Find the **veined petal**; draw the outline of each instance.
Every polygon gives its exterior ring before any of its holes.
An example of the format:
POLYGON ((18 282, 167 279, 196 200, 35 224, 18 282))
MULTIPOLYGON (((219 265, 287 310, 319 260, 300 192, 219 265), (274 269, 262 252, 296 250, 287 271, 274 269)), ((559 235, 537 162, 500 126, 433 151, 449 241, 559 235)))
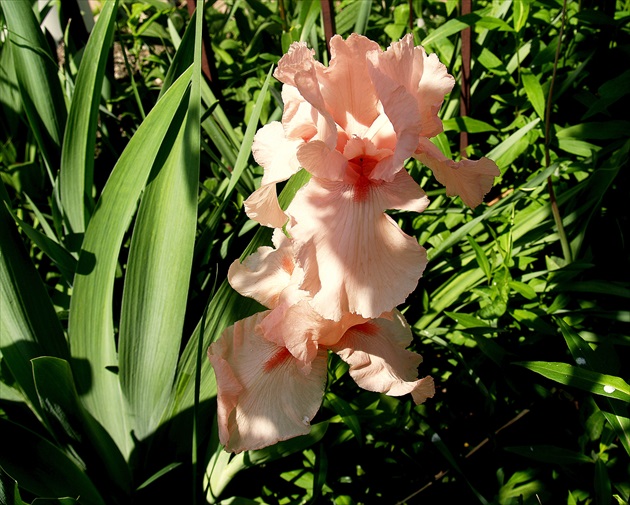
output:
POLYGON ((404 161, 411 156, 416 148, 420 131, 419 112, 418 105, 414 97, 402 86, 389 76, 370 67, 370 75, 382 104, 383 109, 390 121, 396 134, 396 142, 393 155, 380 162, 374 170, 373 177, 386 180, 392 180, 396 173, 403 168, 404 161))
POLYGON ((331 58, 329 68, 321 67, 317 69, 321 91, 328 110, 332 115, 336 123, 349 134, 362 136, 378 115, 377 107, 378 99, 369 78, 366 57, 368 52, 380 49, 377 43, 363 36, 356 34, 352 34, 345 40, 337 34, 330 39, 331 58))
MULTIPOLYGON (((280 296, 285 289, 291 284, 296 267, 294 263, 293 252, 290 242, 281 232, 274 234, 276 249, 265 246, 259 247, 257 251, 247 257, 242 263, 237 260, 233 262, 228 271, 228 281, 233 288, 242 295, 254 299, 264 306, 271 309, 275 308, 278 304, 280 296)), ((301 279, 298 266, 297 279, 293 279, 294 284, 298 284, 301 279)))
POLYGON ((440 150, 431 142, 427 139, 421 139, 414 157, 431 169, 436 179, 446 187, 446 195, 451 196, 460 196, 463 202, 473 209, 482 202, 485 194, 489 192, 492 187, 495 177, 501 174, 495 162, 485 157, 475 161, 466 159, 456 162, 446 158, 440 150))
POLYGON ((275 228, 279 228, 283 227, 287 220, 287 216, 281 208, 279 204, 276 189, 276 183, 262 186, 251 194, 244 202, 244 206, 246 214, 249 218, 265 226, 275 228))
POLYGON ((381 207, 385 209, 394 209, 418 212, 422 212, 427 208, 429 201, 427 196, 406 170, 402 170, 397 173, 391 182, 379 186, 378 194, 381 207))
POLYGON ((323 66, 314 59, 314 50, 308 48, 306 42, 293 42, 290 46, 286 54, 282 56, 274 73, 274 77, 281 82, 292 86, 296 86, 295 80, 295 75, 299 72, 308 71, 316 65, 323 66))
POLYGON ((208 357, 215 371, 217 382, 217 412, 220 440, 227 451, 238 453, 247 450, 256 450, 293 437, 306 434, 310 431, 310 422, 317 412, 322 400, 327 370, 327 353, 322 349, 312 361, 310 373, 304 374, 298 361, 290 354, 286 348, 264 338, 258 328, 260 323, 269 313, 263 312, 240 321, 225 330, 220 339, 208 348, 208 357))
POLYGON ((380 318, 350 328, 339 342, 330 348, 350 365, 349 373, 359 386, 366 390, 378 392, 397 397, 411 392, 415 404, 419 404, 434 395, 434 382, 430 376, 417 380, 417 368, 423 360, 421 356, 405 349, 410 344, 412 339, 409 327, 400 313, 396 311, 391 320, 380 318))
POLYGON ((284 105, 282 119, 282 123, 286 136, 291 139, 300 139, 307 141, 317 137, 320 121, 326 121, 313 106, 302 97, 296 87, 288 85, 283 85, 282 90, 282 100, 284 105))
POLYGON ((301 166, 313 175, 324 179, 336 181, 342 180, 345 172, 348 160, 340 152, 335 149, 331 149, 328 145, 321 141, 317 140, 313 140, 300 146, 297 153, 297 157, 301 166))
POLYGON ((296 195, 287 212, 292 217, 289 232, 294 241, 298 262, 305 270, 305 280, 301 286, 313 295, 312 306, 325 318, 339 321, 344 312, 352 312, 367 318, 374 318, 400 304, 415 287, 426 265, 426 252, 413 237, 406 235, 390 217, 385 214, 382 205, 388 195, 380 189, 390 183, 384 182, 368 186, 361 201, 355 201, 353 186, 342 182, 332 182, 313 177, 296 195))
POLYGON ((368 320, 356 314, 350 313, 344 313, 339 322, 324 318, 316 312, 310 304, 310 296, 306 296, 296 303, 284 303, 275 310, 261 322, 261 330, 266 337, 273 339, 280 338, 291 354, 302 363, 302 369, 306 373, 310 370, 312 361, 316 356, 320 348, 336 344, 350 327, 368 321, 368 320))
POLYGON ((409 34, 402 39, 391 44, 385 52, 374 52, 369 54, 370 68, 370 74, 386 112, 398 133, 402 129, 395 126, 403 120, 400 116, 401 112, 397 102, 383 100, 396 89, 399 85, 416 104, 417 115, 415 119, 418 125, 418 134, 423 137, 433 137, 443 130, 441 121, 437 115, 446 94, 450 92, 454 85, 454 80, 445 67, 439 60, 435 54, 427 55, 425 50, 421 46, 413 47, 413 35, 409 34))
POLYGON ((252 153, 256 162, 264 168, 264 174, 261 183, 262 186, 280 182, 288 179, 299 170, 300 166, 296 155, 298 146, 304 143, 302 139, 288 139, 285 135, 283 125, 279 122, 275 121, 270 123, 259 129, 254 137, 252 148, 252 153))

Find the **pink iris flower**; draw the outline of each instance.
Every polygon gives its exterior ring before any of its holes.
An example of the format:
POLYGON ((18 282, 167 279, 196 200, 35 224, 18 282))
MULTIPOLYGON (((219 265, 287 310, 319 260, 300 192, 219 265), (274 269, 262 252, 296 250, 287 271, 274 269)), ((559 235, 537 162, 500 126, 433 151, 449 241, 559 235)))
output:
POLYGON ((337 35, 330 40, 332 58, 328 68, 318 62, 304 43, 294 43, 279 63, 274 75, 283 85, 284 112, 281 122, 272 122, 261 129, 254 139, 253 152, 256 161, 265 169, 261 185, 245 202, 246 211, 251 218, 267 226, 282 227, 288 222, 288 231, 295 242, 297 259, 306 271, 302 287, 313 295, 311 305, 324 317, 338 321, 344 312, 352 312, 371 319, 399 304, 413 291, 426 265, 426 252, 415 239, 405 234, 384 211, 389 210, 423 211, 429 203, 428 198, 404 169, 404 162, 413 155, 431 168, 439 181, 446 184, 448 194, 460 194, 468 205, 478 205, 499 171, 491 160, 451 162, 428 139, 442 132, 442 124, 437 114, 445 96, 452 89, 454 81, 435 55, 427 55, 423 48, 413 46, 413 37, 409 35, 382 51, 377 43, 354 33, 346 41, 337 35), (313 176, 298 193, 285 213, 277 204, 276 185, 298 171, 301 166, 313 176))
POLYGON ((396 311, 383 314, 380 318, 369 320, 348 312, 338 321, 324 319, 310 307, 308 293, 298 288, 303 272, 294 260, 290 241, 277 231, 274 235, 275 248, 262 247, 242 263, 236 262, 230 268, 228 278, 233 287, 242 294, 252 297, 272 309, 247 318, 226 329, 218 341, 209 346, 208 357, 216 373, 218 392, 218 419, 220 442, 231 452, 260 449, 282 440, 309 433, 311 421, 320 407, 326 383, 328 350, 336 353, 349 364, 349 373, 360 387, 372 391, 398 396, 410 393, 417 404, 434 395, 434 386, 432 377, 416 379, 421 356, 405 349, 412 341, 411 331, 401 314, 396 311))

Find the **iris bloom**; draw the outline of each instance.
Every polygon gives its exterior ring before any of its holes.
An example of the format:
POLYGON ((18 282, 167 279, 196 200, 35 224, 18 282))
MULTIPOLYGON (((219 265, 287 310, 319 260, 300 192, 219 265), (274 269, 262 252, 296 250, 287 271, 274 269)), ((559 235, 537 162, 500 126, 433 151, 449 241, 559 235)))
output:
POLYGON ((399 304, 413 291, 426 265, 426 253, 416 240, 403 233, 398 226, 384 211, 389 209, 422 212, 428 204, 428 198, 404 169, 405 160, 414 156, 431 168, 450 194, 461 194, 466 204, 477 205, 490 188, 497 169, 491 160, 454 162, 447 160, 428 139, 443 131, 437 112, 455 82, 435 55, 427 55, 423 48, 414 46, 411 34, 382 51, 377 43, 353 33, 346 41, 335 35, 330 43, 332 57, 329 68, 314 60, 312 51, 303 43, 294 43, 279 63, 274 76, 284 84, 282 92, 284 107, 282 122, 273 122, 262 128, 255 137, 253 151, 256 161, 265 168, 261 186, 245 203, 247 213, 253 219, 267 226, 282 227, 288 221, 288 231, 295 242, 297 259, 305 271, 302 288, 312 294, 311 304, 322 317, 337 320, 346 312, 354 312, 366 318, 373 318, 399 304), (285 213, 278 206, 275 185, 298 171, 301 166, 313 176, 298 193, 285 213))
POLYGON ((433 378, 429 377, 417 380, 417 368, 422 360, 421 356, 405 349, 412 340, 411 331, 401 314, 396 311, 384 314, 380 318, 369 320, 348 312, 338 321, 324 319, 309 306, 309 294, 298 288, 304 271, 294 262, 291 243, 278 232, 273 237, 276 248, 262 247, 242 263, 234 262, 227 277, 236 290, 261 302, 271 309, 247 318, 226 329, 219 340, 209 347, 208 356, 216 373, 218 392, 218 419, 220 442, 231 452, 259 449, 282 440, 309 433, 311 421, 320 407, 326 382, 328 350, 336 353, 349 364, 349 374, 361 388, 396 396, 410 393, 417 404, 434 394, 433 378))

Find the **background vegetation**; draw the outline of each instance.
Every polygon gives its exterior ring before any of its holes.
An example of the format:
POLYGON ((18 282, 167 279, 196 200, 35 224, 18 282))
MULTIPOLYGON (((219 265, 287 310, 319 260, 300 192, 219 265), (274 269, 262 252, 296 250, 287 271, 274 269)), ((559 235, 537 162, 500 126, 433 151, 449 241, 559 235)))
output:
MULTIPOLYGON (((250 156, 251 139, 259 125, 281 118, 280 86, 269 73, 292 41, 305 40, 327 62, 320 1, 225 0, 204 6, 204 17, 192 18, 182 2, 117 0, 97 2, 97 23, 87 28, 68 3, 3 0, 0 12, 0 249, 0 503, 126 504, 131 503, 452 503, 628 503, 630 496, 629 354, 630 336, 629 156, 630 144, 630 1, 619 0, 473 0, 473 13, 461 16, 454 0, 344 0, 333 3, 337 34, 363 33, 385 46, 410 31, 460 79, 462 29, 472 29, 471 109, 467 117, 460 116, 460 86, 453 89, 441 112, 446 131, 435 140, 446 154, 458 157, 460 131, 468 132, 467 156, 494 158, 502 172, 485 204, 472 211, 445 194, 426 168, 411 160, 407 168, 432 198, 431 206, 422 214, 399 213, 394 217, 429 250, 429 267, 402 309, 415 334, 413 348, 425 357, 420 372, 436 378, 437 396, 417 408, 408 398, 387 397, 358 389, 334 355, 330 364, 328 390, 310 435, 234 457, 222 452, 216 436, 214 376, 204 356, 206 347, 230 323, 260 309, 234 293, 224 281, 228 264, 269 240, 269 234, 247 219, 241 206, 263 173, 250 156), (202 41, 215 72, 211 84, 202 74, 202 41), (61 40, 53 40, 55 18, 59 22, 61 40)), ((296 177, 284 188, 285 205, 301 183, 296 177)))

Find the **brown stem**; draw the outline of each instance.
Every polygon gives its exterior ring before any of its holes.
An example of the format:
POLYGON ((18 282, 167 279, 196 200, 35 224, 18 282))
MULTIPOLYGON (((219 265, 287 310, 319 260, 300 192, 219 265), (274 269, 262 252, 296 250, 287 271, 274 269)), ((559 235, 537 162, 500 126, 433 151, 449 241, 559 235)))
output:
MULTIPOLYGON (((461 37, 462 45, 461 49, 462 65, 461 83, 460 106, 460 116, 467 116, 470 111, 470 90, 471 84, 470 80, 471 66, 471 28, 469 27, 461 31, 461 37)), ((468 146, 468 131, 460 131, 460 154, 462 158, 467 158, 466 149, 468 146)), ((472 0, 461 0, 461 15, 471 14, 472 10, 472 0)))
POLYGON ((334 9, 333 0, 321 0, 321 6, 325 37, 329 61, 331 56, 330 49, 330 40, 334 35, 336 31, 334 13, 334 9))
MULTIPOLYGON (((207 36, 205 26, 205 22, 202 38, 202 59, 201 63, 202 67, 202 72, 213 86, 213 90, 216 95, 219 90, 215 89, 218 84, 218 78, 213 53, 207 51, 207 36)), ((187 8, 190 16, 192 17, 196 9, 196 0, 186 0, 187 8)))

